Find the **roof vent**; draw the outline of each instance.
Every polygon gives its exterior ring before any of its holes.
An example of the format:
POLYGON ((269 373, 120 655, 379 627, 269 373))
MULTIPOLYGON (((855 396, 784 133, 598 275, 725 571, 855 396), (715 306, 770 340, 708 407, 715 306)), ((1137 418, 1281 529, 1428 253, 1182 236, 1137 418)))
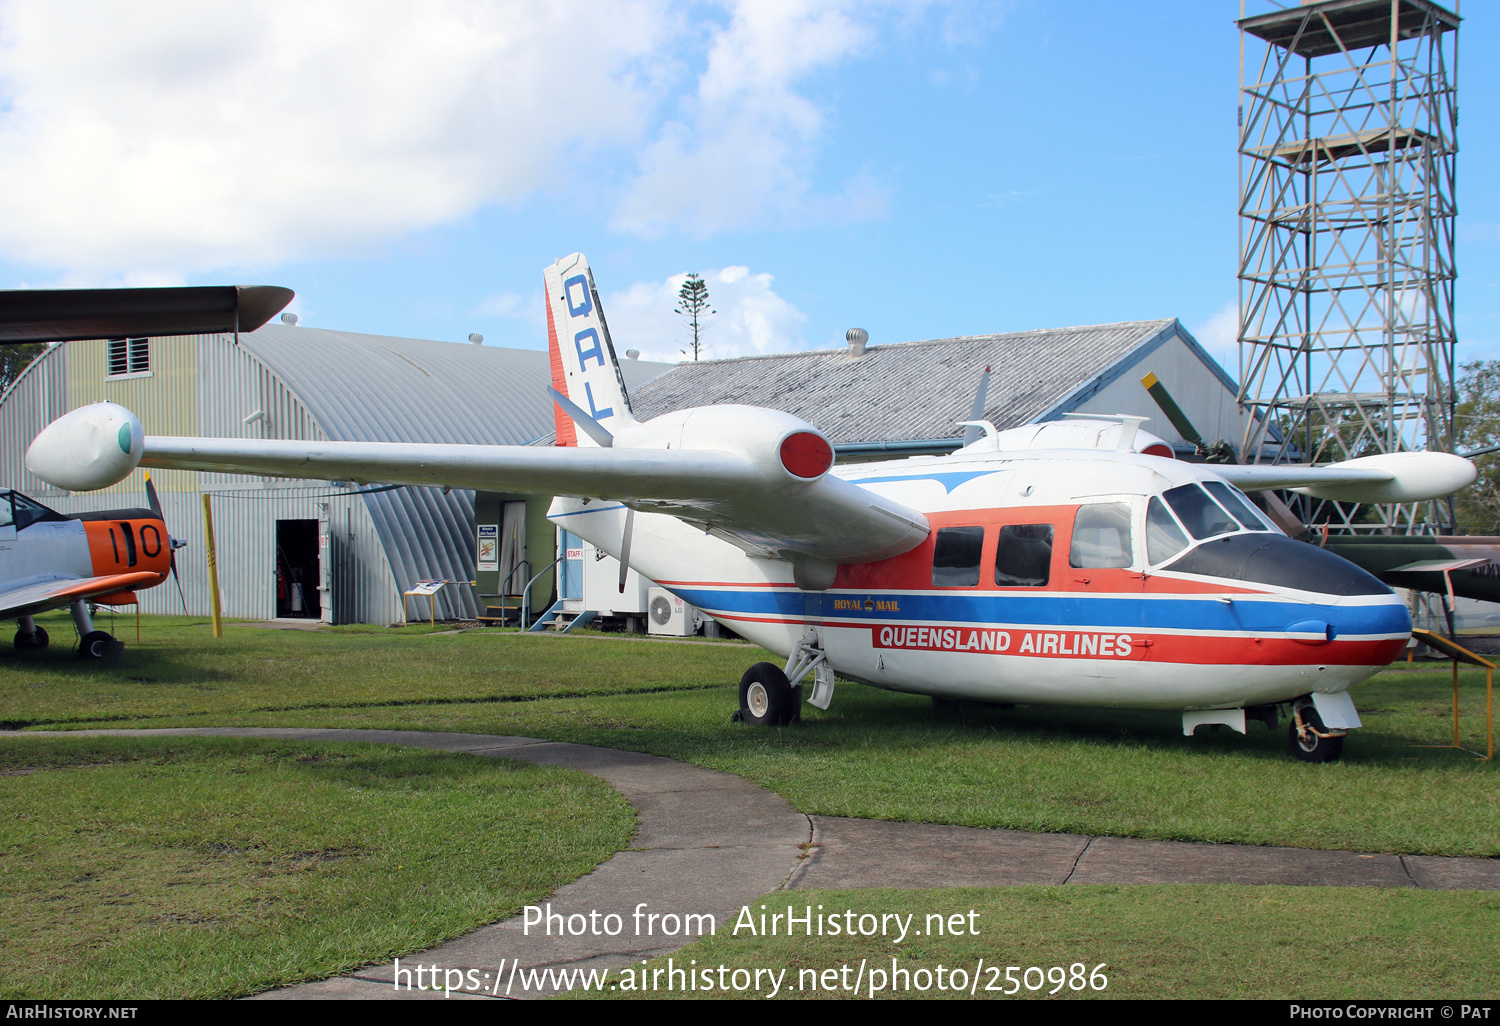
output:
POLYGON ((867 330, 860 328, 851 328, 846 333, 849 355, 859 357, 864 355, 869 336, 867 330))
POLYGON ((482 345, 485 337, 480 333, 475 333, 471 333, 468 337, 469 342, 474 345, 482 345))
POLYGON ((639 358, 640 354, 639 350, 635 349, 627 349, 625 354, 627 359, 636 360, 639 358))
POLYGON ((296 326, 298 322, 298 314, 287 312, 281 314, 280 320, 284 324, 290 326, 296 326))

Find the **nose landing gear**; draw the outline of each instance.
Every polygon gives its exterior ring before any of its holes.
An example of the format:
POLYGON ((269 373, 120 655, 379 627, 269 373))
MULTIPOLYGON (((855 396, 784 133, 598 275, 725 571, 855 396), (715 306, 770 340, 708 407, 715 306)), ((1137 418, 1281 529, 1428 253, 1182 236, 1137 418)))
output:
POLYGON ((1341 755, 1346 731, 1330 729, 1325 726, 1314 705, 1309 701, 1299 701, 1293 708, 1293 716, 1289 731, 1289 741, 1293 754, 1300 760, 1317 763, 1336 761, 1341 755))

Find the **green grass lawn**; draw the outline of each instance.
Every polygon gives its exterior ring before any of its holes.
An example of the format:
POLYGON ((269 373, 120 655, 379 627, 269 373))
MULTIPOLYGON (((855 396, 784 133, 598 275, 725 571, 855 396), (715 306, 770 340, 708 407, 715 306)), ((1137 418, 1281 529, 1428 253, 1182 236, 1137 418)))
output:
MULTIPOLYGON (((833 706, 785 729, 756 730, 728 722, 742 669, 765 655, 748 645, 672 643, 614 637, 525 637, 493 630, 435 636, 424 626, 297 632, 230 624, 217 642, 201 620, 148 616, 138 645, 130 622, 116 625, 128 648, 122 669, 80 663, 69 651, 66 617, 43 620, 60 644, 46 653, 0 653, 0 719, 17 729, 239 725, 399 728, 523 734, 652 752, 742 774, 778 791, 803 812, 1027 829, 1415 853, 1500 855, 1496 769, 1467 752, 1423 747, 1451 740, 1448 670, 1399 666, 1354 690, 1367 727, 1350 737, 1343 762, 1315 767, 1289 758, 1284 730, 1182 737, 1176 714, 1032 708, 934 711, 926 700, 841 682, 833 706)), ((237 740, 0 739, 0 861, 5 961, 3 994, 121 996, 242 993, 330 973, 424 946, 510 912, 624 845, 631 814, 603 785, 473 758, 369 746, 237 740), (552 849, 556 822, 589 825, 606 809, 597 830, 552 849), (561 806, 528 807, 529 797, 562 787, 570 797, 561 806), (511 803, 487 805, 500 780, 511 803), (397 825, 369 820, 400 810, 397 825)), ((930 969, 941 961, 1032 966, 1109 962, 1107 996, 1470 996, 1492 994, 1496 895, 1346 889, 1065 887, 951 892, 858 892, 857 902, 883 910, 974 907, 997 929, 979 939, 926 939, 895 954, 930 969)), ((889 946, 720 937, 673 957, 798 970, 893 956, 889 946)), ((1483 723, 1482 687, 1464 673, 1464 743, 1475 749, 1483 723)), ((797 892, 795 900, 855 905, 856 897, 797 892)))
POLYGON ((121 998, 231 997, 329 975, 424 948, 510 914, 583 874, 627 844, 635 824, 634 810, 609 786, 584 774, 488 758, 370 745, 228 739, 25 738, 0 742, 0 998, 121 998))
MULTIPOLYGON (((32 727, 253 725, 370 727, 522 734, 651 752, 741 774, 783 794, 801 812, 1021 829, 1405 853, 1500 855, 1500 776, 1468 752, 1419 746, 1452 741, 1448 671, 1402 664, 1353 691, 1367 726, 1351 735, 1340 763, 1312 766, 1289 758, 1285 733, 1254 725, 1245 737, 1226 730, 1184 738, 1177 714, 1043 708, 967 708, 958 715, 933 711, 925 699, 842 683, 828 713, 805 706, 802 724, 762 731, 730 723, 739 673, 763 654, 748 645, 675 644, 602 637, 526 637, 489 630, 439 637, 269 630, 231 625, 218 643, 187 620, 150 622, 121 670, 84 666, 62 650, 5 657, 0 667, 0 707, 14 724, 32 727)), ((1484 690, 1468 671, 1463 684, 1465 742, 1479 748, 1484 690)))
MULTIPOLYGON (((663 998, 769 997, 779 983, 779 998, 923 997, 1081 1000, 1094 998, 1179 999, 1493 999, 1497 993, 1494 938, 1500 929, 1500 895, 1486 893, 1183 885, 1167 887, 1025 887, 994 889, 803 891, 771 893, 749 907, 755 915, 793 908, 796 917, 853 911, 857 929, 863 914, 902 916, 912 930, 923 931, 929 922, 960 916, 961 934, 911 936, 897 943, 898 920, 885 920, 890 936, 805 936, 761 936, 727 923, 717 933, 670 955, 610 978, 619 990, 572 994, 576 997, 663 998), (668 976, 671 969, 687 969, 695 975, 668 976)), ((872 934, 877 921, 864 920, 872 934)))

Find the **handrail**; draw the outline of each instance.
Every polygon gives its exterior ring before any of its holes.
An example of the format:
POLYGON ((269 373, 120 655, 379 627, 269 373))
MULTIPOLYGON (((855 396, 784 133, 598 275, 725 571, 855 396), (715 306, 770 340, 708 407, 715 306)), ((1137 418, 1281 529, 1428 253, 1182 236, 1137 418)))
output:
POLYGON ((535 581, 558 564, 564 558, 560 556, 545 568, 533 576, 527 583, 522 596, 521 625, 522 632, 528 630, 530 626, 529 622, 530 596, 531 588, 535 581))
POLYGON ((529 559, 523 559, 515 565, 510 573, 501 582, 501 587, 500 594, 503 596, 509 594, 516 594, 513 592, 506 592, 504 589, 505 585, 510 583, 518 572, 524 567, 529 574, 531 567, 529 559))

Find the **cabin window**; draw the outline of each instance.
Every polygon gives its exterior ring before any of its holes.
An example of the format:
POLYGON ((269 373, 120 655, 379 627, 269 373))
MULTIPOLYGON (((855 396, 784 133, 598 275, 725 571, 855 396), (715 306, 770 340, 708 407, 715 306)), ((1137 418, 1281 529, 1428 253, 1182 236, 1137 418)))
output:
POLYGON ((1123 568, 1133 565, 1133 550, 1130 506, 1124 503, 1101 503, 1081 506, 1075 518, 1070 555, 1070 566, 1074 568, 1123 568))
POLYGON ((1007 525, 1000 528, 996 554, 995 583, 1000 586, 1012 587, 1017 586, 1040 587, 1049 584, 1053 536, 1053 527, 1049 524, 1032 525, 1007 525))
POLYGON ((1193 537, 1200 540, 1236 531, 1239 525, 1197 485, 1185 485, 1164 492, 1164 498, 1193 537))
POLYGON ((944 528, 940 529, 935 540, 932 579, 933 587, 956 587, 977 585, 979 579, 984 530, 981 526, 944 528))
POLYGON ((1189 543, 1186 535, 1168 510, 1165 504, 1159 496, 1153 496, 1149 502, 1146 525, 1148 563, 1154 565, 1159 564, 1181 552, 1189 543))
POLYGON ((0 493, 0 528, 11 526, 13 522, 11 499, 10 493, 0 493))
POLYGON ((108 340, 107 361, 107 377, 117 377, 150 373, 149 339, 143 338, 114 339, 108 340))

